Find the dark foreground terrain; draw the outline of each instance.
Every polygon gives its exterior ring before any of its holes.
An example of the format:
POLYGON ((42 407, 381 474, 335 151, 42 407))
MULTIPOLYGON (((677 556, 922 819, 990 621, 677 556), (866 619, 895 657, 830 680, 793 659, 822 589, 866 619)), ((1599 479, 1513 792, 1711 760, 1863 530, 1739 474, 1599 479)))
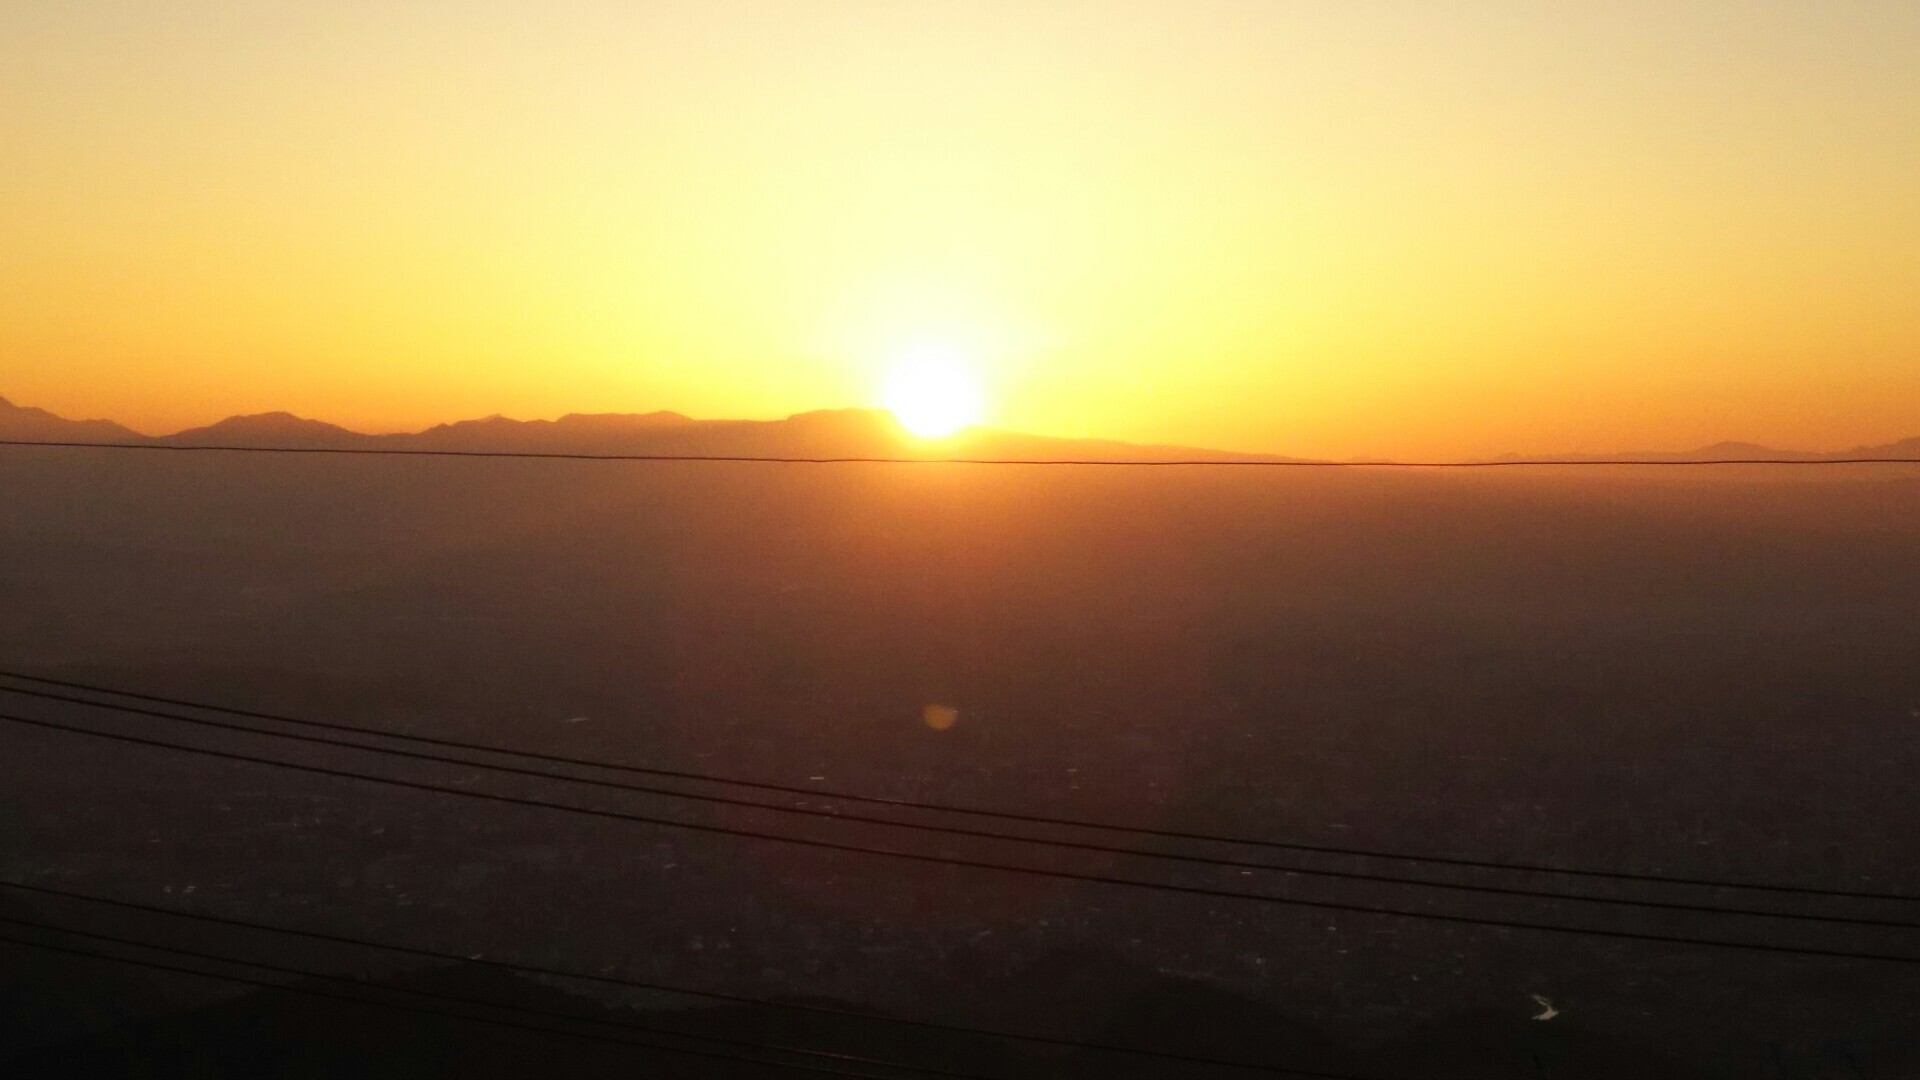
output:
MULTIPOLYGON (((1919 895, 1920 473, 1912 468, 1427 472, 737 465, 300 458, 38 450, 0 456, 0 668, 190 699, 576 756, 975 807, 1372 850, 1919 895), (950 728, 925 723, 929 703, 959 710, 950 728)), ((956 868, 489 803, 8 725, 0 733, 0 876, 14 882, 548 968, 1387 1080, 1478 1077, 1903 1078, 1920 1075, 1920 965, 1491 928, 956 868)), ((777 1069, 178 975, 0 944, 0 1056, 17 1075, 776 1075, 777 1069)), ((814 820, 262 740, 0 692, 0 712, 442 784, 736 828, 1325 902, 1920 957, 1920 932, 1602 906, 1197 866, 814 820)), ((1246 1072, 999 1041, 442 964, 10 893, 0 914, 542 1011, 569 1032, 652 1028, 851 1052, 989 1076, 1246 1076, 1246 1072)), ((1773 895, 1295 854, 1297 864, 1566 891, 1920 922, 1920 903, 1773 895)), ((1246 852, 1167 840, 1168 851, 1246 852)))

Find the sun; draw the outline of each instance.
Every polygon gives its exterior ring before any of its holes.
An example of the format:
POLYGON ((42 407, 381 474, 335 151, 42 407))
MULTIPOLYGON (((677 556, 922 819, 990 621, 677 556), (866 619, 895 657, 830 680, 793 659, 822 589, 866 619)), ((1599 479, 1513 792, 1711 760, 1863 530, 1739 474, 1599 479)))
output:
POLYGON ((911 433, 922 438, 943 438, 979 421, 983 412, 983 395, 977 374, 952 350, 925 348, 906 353, 893 363, 887 375, 882 394, 882 405, 911 433))

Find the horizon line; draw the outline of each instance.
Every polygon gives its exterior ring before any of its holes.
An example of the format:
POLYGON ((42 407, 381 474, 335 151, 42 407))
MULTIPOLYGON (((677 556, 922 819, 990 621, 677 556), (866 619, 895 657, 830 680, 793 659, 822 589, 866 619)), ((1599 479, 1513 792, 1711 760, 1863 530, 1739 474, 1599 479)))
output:
POLYGON ((641 461, 759 461, 802 464, 917 463, 1032 465, 1078 465, 1285 464, 1317 467, 1366 465, 1405 468, 1478 468, 1498 466, 1602 465, 1688 465, 1891 464, 1920 461, 1920 457, 1865 453, 1920 442, 1915 436, 1839 450, 1785 449, 1740 439, 1723 439, 1691 449, 1532 454, 1504 453, 1496 456, 1457 459, 1303 458, 1267 450, 1234 450, 1155 442, 1140 443, 1110 436, 1044 434, 978 423, 935 442, 970 434, 1003 435, 1067 443, 1102 443, 1152 451, 1187 452, 1185 457, 1127 458, 1038 458, 866 456, 777 456, 456 450, 341 447, 252 446, 228 444, 186 444, 167 442, 191 433, 207 433, 231 421, 281 418, 325 427, 356 439, 395 440, 419 437, 446 428, 497 421, 519 424, 556 424, 572 419, 668 417, 693 425, 771 425, 824 414, 861 414, 892 417, 884 407, 855 405, 807 409, 780 417, 697 417, 666 407, 644 412, 565 412, 553 417, 516 418, 498 412, 479 417, 440 421, 423 428, 366 431, 282 409, 228 415, 209 423, 153 435, 106 417, 73 419, 37 406, 23 405, 0 394, 0 406, 37 413, 64 424, 109 424, 142 442, 0 440, 0 445, 58 445, 93 448, 145 447, 182 450, 393 454, 641 461), (1684 456, 1734 448, 1761 453, 1717 458, 1684 456))
POLYGON ((1268 457, 1176 458, 1043 458, 711 455, 436 449, 431 448, 254 446, 149 442, 80 442, 0 439, 0 447, 189 452, 592 461, 644 463, 705 463, 835 465, 843 464, 1068 467, 1246 467, 1366 469, 1473 469, 1531 467, 1634 467, 1920 465, 1920 457, 1765 457, 1693 459, 1579 458, 1504 458, 1481 460, 1327 460, 1268 457))

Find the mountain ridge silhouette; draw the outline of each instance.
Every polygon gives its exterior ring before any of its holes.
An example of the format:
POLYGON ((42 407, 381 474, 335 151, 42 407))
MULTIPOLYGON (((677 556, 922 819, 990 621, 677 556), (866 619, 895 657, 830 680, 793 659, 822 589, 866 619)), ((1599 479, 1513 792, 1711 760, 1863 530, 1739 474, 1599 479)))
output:
POLYGON ((43 410, 19 408, 0 398, 0 439, 168 446, 204 445, 249 448, 434 450, 439 451, 774 457, 951 457, 1116 459, 1305 460, 1198 448, 1044 436, 979 426, 942 439, 915 439, 885 410, 858 408, 812 410, 773 420, 695 419, 676 412, 567 414, 555 419, 518 420, 499 415, 443 423, 415 432, 368 434, 283 411, 239 415, 170 434, 147 436, 107 421, 70 421, 43 410))
MULTIPOLYGON (((72 420, 0 397, 0 439, 174 446, 207 445, 253 448, 435 450, 439 451, 800 457, 915 457, 1062 458, 1092 460, 1310 461, 1319 459, 1105 439, 1045 436, 978 425, 943 439, 916 439, 884 410, 863 408, 812 410, 773 420, 699 419, 669 410, 640 413, 569 413, 554 419, 519 420, 501 415, 445 422, 414 432, 366 433, 284 411, 234 415, 207 425, 152 437, 106 419, 72 420)), ((1507 454, 1474 460, 1494 462, 1514 460, 1672 462, 1762 458, 1792 462, 1870 457, 1920 460, 1920 435, 1896 441, 1832 451, 1785 450, 1751 442, 1723 441, 1690 450, 1626 451, 1609 453, 1507 454)))

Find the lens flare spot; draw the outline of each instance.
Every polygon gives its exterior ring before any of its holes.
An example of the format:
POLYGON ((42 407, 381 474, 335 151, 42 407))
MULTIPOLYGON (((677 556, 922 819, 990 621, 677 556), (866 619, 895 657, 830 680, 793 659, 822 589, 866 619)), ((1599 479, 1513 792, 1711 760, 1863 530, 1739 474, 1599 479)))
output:
POLYGON ((956 724, 959 717, 959 709, 953 706, 938 704, 927 704, 923 710, 923 723, 930 729, 938 731, 948 730, 956 724))

